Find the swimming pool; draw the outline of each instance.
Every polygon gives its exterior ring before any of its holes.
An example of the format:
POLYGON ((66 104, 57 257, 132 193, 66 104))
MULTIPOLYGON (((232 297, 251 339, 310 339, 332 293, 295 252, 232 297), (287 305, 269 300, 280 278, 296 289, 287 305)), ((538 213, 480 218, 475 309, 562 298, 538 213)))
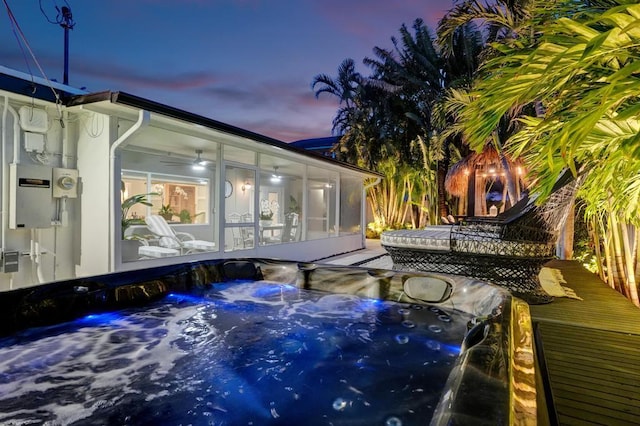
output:
POLYGON ((496 287, 463 278, 257 259, 239 259, 199 262, 76 280, 9 292, 0 296, 0 372, 0 424, 335 424, 390 425, 439 424, 535 424, 535 385, 528 306, 496 287))

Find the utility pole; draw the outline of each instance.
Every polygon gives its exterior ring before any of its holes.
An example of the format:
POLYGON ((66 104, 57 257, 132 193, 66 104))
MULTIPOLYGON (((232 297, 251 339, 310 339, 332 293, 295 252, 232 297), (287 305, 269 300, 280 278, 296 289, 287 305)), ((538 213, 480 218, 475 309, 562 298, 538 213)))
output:
POLYGON ((68 74, 69 70, 69 30, 75 26, 75 22, 73 20, 72 13, 70 8, 66 6, 62 6, 61 10, 62 16, 62 20, 60 21, 60 25, 64 30, 64 64, 63 83, 67 86, 69 82, 69 78, 68 74))

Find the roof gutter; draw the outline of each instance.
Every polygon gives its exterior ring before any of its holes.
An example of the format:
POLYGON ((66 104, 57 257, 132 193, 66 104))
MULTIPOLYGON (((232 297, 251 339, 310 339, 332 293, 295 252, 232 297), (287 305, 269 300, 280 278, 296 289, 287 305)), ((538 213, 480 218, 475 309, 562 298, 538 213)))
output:
POLYGON ((111 186, 110 191, 109 205, 110 211, 110 272, 115 271, 116 243, 116 238, 120 236, 121 230, 117 223, 116 218, 118 215, 116 209, 116 198, 120 191, 119 185, 116 185, 115 161, 116 157, 116 150, 128 140, 133 134, 147 126, 150 121, 150 112, 146 110, 139 110, 138 119, 132 126, 111 145, 110 150, 109 170, 110 178, 109 182, 111 186))

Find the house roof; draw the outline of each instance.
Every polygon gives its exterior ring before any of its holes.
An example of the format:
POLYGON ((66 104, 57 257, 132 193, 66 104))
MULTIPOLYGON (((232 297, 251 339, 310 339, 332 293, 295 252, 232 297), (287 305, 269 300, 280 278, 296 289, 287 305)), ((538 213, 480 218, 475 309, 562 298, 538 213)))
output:
POLYGON ((48 82, 44 79, 4 67, 0 65, 0 89, 9 92, 49 102, 56 103, 56 94, 63 105, 71 96, 88 92, 52 81, 48 82))
POLYGON ((120 91, 115 92, 109 91, 100 92, 73 96, 67 103, 68 107, 108 101, 112 104, 122 105, 144 110, 186 122, 198 125, 275 147, 311 158, 322 161, 371 176, 380 177, 380 173, 364 169, 345 162, 326 157, 319 156, 305 149, 276 139, 193 113, 120 91))
POLYGON ((317 138, 305 139, 292 142, 289 145, 308 150, 327 150, 332 148, 338 141, 340 137, 338 136, 331 136, 329 137, 317 138))
POLYGON ((53 103, 59 102, 66 107, 72 107, 101 102, 108 102, 112 104, 127 106, 137 109, 145 110, 185 122, 198 125, 272 146, 317 160, 326 162, 370 176, 382 176, 378 173, 368 170, 340 161, 331 158, 319 156, 300 147, 260 134, 177 108, 121 91, 105 91, 92 93, 55 82, 48 81, 0 66, 0 89, 17 94, 53 103))

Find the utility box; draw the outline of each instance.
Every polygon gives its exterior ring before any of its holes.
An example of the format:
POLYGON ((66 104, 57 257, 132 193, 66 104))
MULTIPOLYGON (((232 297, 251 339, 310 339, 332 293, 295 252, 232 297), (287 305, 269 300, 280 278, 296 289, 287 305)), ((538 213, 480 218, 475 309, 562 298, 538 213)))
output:
POLYGON ((5 251, 3 254, 3 273, 14 273, 19 271, 19 255, 20 255, 18 251, 5 251))
POLYGON ((44 134, 28 132, 24 132, 24 147, 27 152, 34 152, 43 153, 45 150, 45 139, 44 134))
POLYGON ((9 229, 36 228, 51 228, 52 202, 52 190, 51 186, 52 168, 44 166, 16 164, 10 164, 9 175, 9 229))

